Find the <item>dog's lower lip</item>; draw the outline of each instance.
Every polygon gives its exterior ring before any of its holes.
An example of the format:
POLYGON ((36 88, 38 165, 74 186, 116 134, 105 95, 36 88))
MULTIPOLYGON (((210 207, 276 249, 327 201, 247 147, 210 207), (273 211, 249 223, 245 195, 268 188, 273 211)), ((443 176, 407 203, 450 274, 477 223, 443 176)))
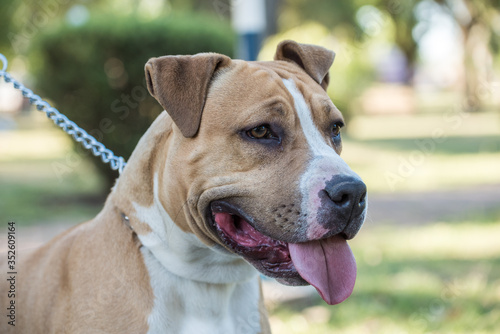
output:
POLYGON ((287 243, 269 237, 256 230, 239 211, 238 209, 224 204, 214 204, 211 211, 212 221, 217 232, 222 241, 231 249, 251 262, 259 262, 259 266, 267 272, 272 274, 283 275, 294 275, 296 271, 291 260, 287 243))

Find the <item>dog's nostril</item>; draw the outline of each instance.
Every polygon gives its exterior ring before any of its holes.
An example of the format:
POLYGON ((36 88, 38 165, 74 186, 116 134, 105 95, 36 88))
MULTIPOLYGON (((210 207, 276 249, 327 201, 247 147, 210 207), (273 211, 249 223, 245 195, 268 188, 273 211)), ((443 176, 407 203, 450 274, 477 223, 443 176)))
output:
POLYGON ((350 201, 350 197, 349 194, 345 193, 340 193, 342 194, 339 194, 333 198, 331 198, 333 202, 340 206, 341 206, 349 202, 350 201))

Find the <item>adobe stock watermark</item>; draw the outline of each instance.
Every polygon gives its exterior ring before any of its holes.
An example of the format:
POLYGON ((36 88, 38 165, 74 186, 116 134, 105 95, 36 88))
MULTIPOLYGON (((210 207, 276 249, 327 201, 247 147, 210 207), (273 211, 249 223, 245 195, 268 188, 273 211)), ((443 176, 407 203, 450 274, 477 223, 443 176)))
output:
POLYGON ((106 328, 102 328, 103 324, 102 318, 106 316, 101 310, 109 310, 110 307, 115 306, 120 302, 127 299, 127 294, 129 291, 130 282, 127 282, 127 273, 122 270, 120 273, 114 273, 108 272, 104 275, 100 275, 100 279, 96 280, 93 286, 91 282, 87 287, 88 292, 93 297, 80 301, 76 307, 78 316, 81 322, 66 322, 62 332, 67 333, 88 333, 103 334, 107 333, 106 328), (81 323, 85 323, 88 327, 82 332, 81 323))
POLYGON ((500 101, 499 96, 500 98, 500 82, 481 81, 478 85, 476 89, 476 95, 483 101, 487 101, 492 99, 496 99, 498 100, 493 102, 495 102, 500 101))
POLYGON ((462 108, 452 108, 452 110, 442 115, 446 125, 445 127, 437 127, 432 130, 430 138, 418 139, 414 140, 415 149, 410 152, 407 156, 400 155, 398 156, 399 164, 396 170, 389 170, 384 173, 385 180, 391 191, 395 191, 398 184, 405 182, 409 178, 413 176, 417 172, 419 168, 423 166, 429 157, 434 154, 439 144, 445 143, 450 138, 446 133, 447 128, 455 130, 462 126, 466 118, 470 117, 470 115, 462 110, 462 108))
POLYGON ((409 322, 412 328, 425 333, 433 323, 437 323, 446 316, 446 312, 452 303, 456 301, 463 292, 462 288, 456 280, 449 283, 446 283, 440 294, 439 298, 432 299, 428 305, 417 310, 417 311, 410 315, 409 322))
POLYGON ((449 305, 459 297, 461 293, 461 289, 456 282, 451 282, 444 287, 439 298, 435 298, 425 307, 421 308, 410 316, 409 321, 412 327, 420 330, 424 332, 428 329, 430 324, 439 322, 439 320, 443 318, 449 305))
POLYGON ((251 334, 256 333, 261 331, 261 317, 265 317, 267 315, 262 311, 252 311, 247 314, 245 318, 241 317, 237 317, 237 333, 244 334, 251 334))
POLYGON ((365 47, 363 39, 366 37, 372 38, 380 34, 391 18, 401 14, 405 11, 411 10, 411 3, 405 2, 398 0, 390 0, 386 2, 384 9, 380 9, 374 6, 368 5, 361 7, 358 11, 356 15, 362 30, 362 36, 360 38, 347 42, 341 42, 337 51, 338 56, 346 58, 348 65, 359 54, 364 51, 365 47))
MULTIPOLYGON (((415 149, 405 156, 401 155, 398 156, 399 164, 396 170, 389 170, 384 173, 385 180, 391 191, 396 191, 397 185, 404 182, 415 174, 425 163, 430 156, 435 153, 438 145, 442 144, 449 140, 449 136, 446 134, 446 130, 456 130, 464 124, 464 120, 468 118, 471 114, 465 111, 468 107, 466 98, 463 98, 462 103, 454 106, 442 116, 446 126, 437 127, 432 130, 430 138, 418 139, 414 140, 415 149)), ((482 81, 478 86, 476 93, 484 100, 490 99, 496 97, 500 89, 500 83, 496 82, 482 81)))
MULTIPOLYGON (((129 116, 131 111, 139 107, 140 102, 144 100, 148 95, 145 80, 142 85, 138 85, 132 88, 129 94, 122 93, 119 98, 111 102, 110 109, 113 113, 118 114, 119 120, 123 121, 129 116)), ((59 182, 63 182, 65 175, 72 173, 83 161, 84 157, 92 153, 81 145, 77 145, 75 149, 65 154, 63 162, 57 161, 51 163, 51 167, 59 182)), ((113 122, 110 118, 104 118, 100 120, 98 128, 93 129, 87 132, 100 142, 104 139, 105 135, 113 132, 116 128, 113 122)))
POLYGON ((27 5, 23 4, 21 8, 20 12, 25 13, 34 13, 30 16, 19 18, 22 23, 22 29, 15 33, 11 32, 6 33, 11 44, 12 48, 16 54, 21 54, 28 46, 33 38, 58 15, 62 4, 63 5, 67 4, 70 0, 54 0, 42 1, 40 0, 33 3, 34 12, 32 9, 27 9, 27 5))
POLYGON ((216 13, 219 17, 220 20, 224 19, 228 16, 229 16, 232 10, 241 3, 241 0, 215 0, 211 3, 216 13))

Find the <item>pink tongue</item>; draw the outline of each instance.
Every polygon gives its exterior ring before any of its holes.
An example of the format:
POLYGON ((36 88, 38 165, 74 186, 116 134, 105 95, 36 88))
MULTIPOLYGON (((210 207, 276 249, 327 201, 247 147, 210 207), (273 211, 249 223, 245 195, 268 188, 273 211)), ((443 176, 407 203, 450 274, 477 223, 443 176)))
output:
POLYGON ((289 243, 289 249, 291 258, 295 267, 302 278, 315 287, 321 296, 328 304, 332 305, 340 303, 350 296, 354 287, 356 276, 356 263, 352 252, 345 239, 339 236, 335 236, 327 239, 295 244, 289 243))

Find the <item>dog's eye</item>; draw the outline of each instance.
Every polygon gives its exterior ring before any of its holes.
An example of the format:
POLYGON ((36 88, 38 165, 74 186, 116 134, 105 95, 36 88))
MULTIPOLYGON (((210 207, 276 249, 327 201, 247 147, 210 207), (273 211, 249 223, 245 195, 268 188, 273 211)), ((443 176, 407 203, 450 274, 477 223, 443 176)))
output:
POLYGON ((265 139, 274 138, 275 136, 267 125, 260 125, 248 131, 247 130, 247 134, 250 138, 257 139, 265 139))
POLYGON ((341 128, 342 128, 344 124, 340 122, 336 122, 338 123, 333 124, 332 129, 332 138, 335 138, 339 136, 340 134, 341 128))

